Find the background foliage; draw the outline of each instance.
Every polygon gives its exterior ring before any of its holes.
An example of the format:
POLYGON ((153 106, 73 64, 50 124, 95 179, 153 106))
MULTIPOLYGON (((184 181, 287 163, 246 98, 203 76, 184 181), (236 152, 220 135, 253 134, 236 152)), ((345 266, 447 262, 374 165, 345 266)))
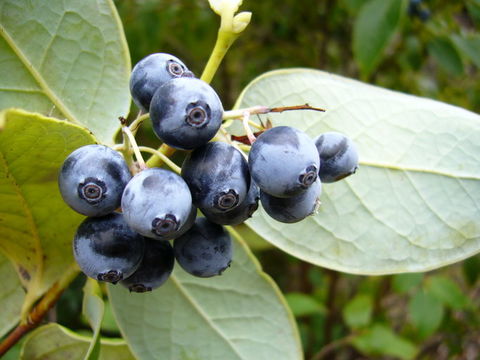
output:
MULTIPOLYGON (((252 22, 230 51, 212 84, 222 97, 225 108, 231 108, 242 90, 252 79, 268 70, 289 67, 307 67, 320 69, 392 89, 445 101, 476 112, 480 112, 480 36, 477 31, 480 23, 480 0, 449 1, 445 0, 422 1, 421 9, 430 13, 426 21, 408 14, 408 1, 394 0, 304 0, 264 1, 245 0, 242 8, 253 12, 252 22)), ((480 353, 480 257, 476 256, 457 264, 424 274, 420 273, 370 277, 343 274, 317 267, 294 258, 269 245, 244 228, 250 243, 266 272, 272 276, 285 294, 299 326, 306 359, 355 359, 362 358, 397 359, 476 359, 480 353)), ((125 29, 133 64, 150 53, 160 51, 176 54, 199 76, 214 44, 218 23, 218 19, 209 8, 207 0, 116 0, 116 5, 125 29)), ((81 316, 83 277, 79 277, 64 294, 48 318, 80 333, 90 331, 89 323, 81 316)), ((102 336, 117 338, 120 334, 107 301, 104 308, 106 318, 102 325, 102 336)), ((51 326, 28 341, 38 341, 51 332, 61 333, 80 347, 88 347, 88 342, 59 328, 51 326)), ((140 135, 145 143, 158 143, 145 126, 140 135)), ((18 358, 17 346, 5 358, 18 358)))

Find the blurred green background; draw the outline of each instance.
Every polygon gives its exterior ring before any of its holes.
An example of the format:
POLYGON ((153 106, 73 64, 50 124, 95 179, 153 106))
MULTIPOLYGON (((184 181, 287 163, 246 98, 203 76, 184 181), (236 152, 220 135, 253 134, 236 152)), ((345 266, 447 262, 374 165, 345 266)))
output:
MULTIPOLYGON (((381 86, 422 96, 427 96, 478 112, 480 108, 480 89, 478 67, 480 63, 480 39, 477 32, 480 19, 480 0, 428 0, 420 1, 413 16, 408 14, 409 0, 304 0, 262 1, 244 0, 241 10, 253 12, 251 24, 230 50, 213 84, 221 96, 226 108, 231 106, 245 85, 254 78, 266 71, 288 67, 310 67, 364 80, 381 86), (388 34, 397 19, 381 4, 402 3, 402 12, 392 36, 382 49, 381 60, 368 75, 363 74, 354 54, 354 46, 367 49, 376 35, 368 36, 364 43, 353 41, 361 38, 362 30, 367 34, 377 18, 384 19, 385 25, 379 28, 381 34, 388 34), (366 23, 356 25, 363 10, 366 23)), ((125 28, 133 64, 152 52, 169 52, 180 57, 193 72, 199 76, 207 60, 215 40, 219 19, 210 9, 207 0, 116 0, 116 4, 125 28)))
MULTIPOLYGON (((480 36, 478 32, 480 21, 480 0, 449 1, 445 0, 416 1, 400 0, 282 0, 244 0, 241 10, 253 12, 251 24, 228 53, 212 84, 222 99, 225 109, 231 108, 243 88, 255 77, 270 70, 288 67, 311 67, 358 79, 395 90, 444 101, 476 112, 480 112, 480 36)), ((250 234, 249 241, 266 272, 272 276, 285 294, 299 325, 306 359, 480 359, 480 257, 476 256, 457 264, 424 274, 367 277, 344 274, 313 266, 292 257, 272 247, 250 234)), ((169 52, 182 59, 196 75, 200 75, 215 41, 219 18, 210 9, 207 0, 115 0, 125 29, 133 64, 152 52, 169 52)), ((63 296, 49 318, 71 328, 88 331, 89 327, 80 314, 84 277, 79 277, 63 296)), ((111 314, 108 310, 102 335, 115 337, 120 335, 111 314)), ((159 144, 150 131, 142 131, 143 143, 159 144)))

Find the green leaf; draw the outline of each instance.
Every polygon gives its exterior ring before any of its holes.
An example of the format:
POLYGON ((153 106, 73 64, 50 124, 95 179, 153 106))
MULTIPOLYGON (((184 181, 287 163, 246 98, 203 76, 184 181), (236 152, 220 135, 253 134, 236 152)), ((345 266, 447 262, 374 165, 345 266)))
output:
POLYGON ((468 58, 478 67, 480 67, 480 35, 477 34, 469 36, 465 36, 453 35, 452 38, 453 42, 460 52, 468 58))
POLYGON ((276 285, 261 269, 259 264, 242 241, 234 241, 234 256, 231 266, 220 276, 206 279, 195 277, 185 272, 178 266, 174 269, 174 273, 164 285, 150 293, 130 293, 123 286, 109 286, 108 291, 113 310, 124 338, 139 359, 193 359, 223 360, 248 359, 263 360, 302 359, 302 353, 298 331, 293 316, 276 285))
POLYGON ((406 339, 401 337, 395 333, 389 328, 380 324, 375 324, 374 326, 352 340, 352 344, 360 351, 368 355, 388 355, 397 357, 401 359, 413 359, 417 351, 415 345, 406 339))
POLYGON ((457 76, 463 74, 464 70, 462 60, 456 49, 448 38, 435 38, 428 44, 428 48, 429 52, 443 69, 452 74, 457 76))
MULTIPOLYGON (((23 346, 20 360, 83 360, 85 355, 88 351, 92 338, 79 335, 68 329, 52 322, 37 329, 28 336, 23 346)), ((135 360, 128 347, 124 341, 111 339, 108 340, 102 339, 99 360, 135 360)))
POLYGON ((405 274, 398 274, 393 277, 393 281, 392 285, 394 290, 398 293, 406 293, 416 287, 420 285, 423 279, 423 273, 409 273, 405 274))
POLYGON ((466 280, 468 281, 469 285, 474 285, 480 276, 480 255, 476 255, 478 256, 475 256, 465 260, 462 265, 463 273, 465 277, 466 280))
POLYGON ((404 7, 401 0, 371 0, 363 5, 355 21, 353 31, 353 50, 355 61, 357 62, 364 77, 368 77, 378 65, 383 57, 384 51, 396 31, 399 24, 404 7))
POLYGON ((473 2, 468 2, 465 4, 469 14, 473 19, 474 21, 479 22, 480 22, 480 3, 477 2, 479 1, 471 1, 473 2))
POLYGON ((0 288, 0 338, 4 336, 20 319, 20 311, 25 295, 18 277, 15 272, 15 270, 9 260, 0 253, 0 277, 2 280, 2 284, 0 288))
POLYGON ((58 280, 73 263, 71 244, 76 227, 83 217, 71 210, 63 201, 58 190, 57 179, 58 171, 67 155, 78 147, 95 142, 94 138, 82 128, 65 122, 18 110, 0 111, 0 250, 16 265, 16 269, 27 292, 24 308, 25 311, 49 288, 58 280))
POLYGON ((350 328, 355 329, 367 326, 371 320, 373 308, 373 298, 369 295, 363 294, 359 294, 347 303, 343 309, 342 313, 345 322, 350 328))
POLYGON ((101 330, 111 334, 120 334, 120 331, 114 317, 110 302, 108 301, 104 301, 105 311, 104 317, 102 323, 101 330))
POLYGON ((360 9, 368 0, 342 0, 339 2, 343 3, 343 4, 351 14, 356 14, 360 9))
POLYGON ((294 316, 298 317, 322 313, 326 312, 324 305, 317 301, 313 296, 301 293, 292 292, 285 295, 285 297, 292 311, 294 316))
POLYGON ((234 226, 235 231, 237 231, 245 241, 248 245, 251 250, 258 251, 265 250, 273 248, 272 244, 266 241, 249 227, 243 223, 238 225, 234 226))
MULTIPOLYGON (((360 167, 357 173, 339 182, 324 185, 320 199, 322 203, 317 214, 295 224, 285 224, 274 221, 261 208, 246 223, 263 238, 292 255, 314 264, 344 272, 363 274, 381 274, 425 271, 462 260, 480 251, 480 157, 480 116, 463 109, 432 100, 391 91, 320 71, 305 69, 289 69, 270 72, 254 80, 242 93, 235 107, 240 108, 262 105, 269 107, 304 104, 326 108, 327 112, 295 111, 267 115, 275 125, 290 125, 307 132, 313 138, 326 131, 338 131, 352 138, 359 148, 360 167)), ((233 124, 229 130, 238 135, 242 134, 241 125, 233 124)))
POLYGON ((102 321, 104 314, 105 308, 101 293, 101 290, 96 280, 88 278, 83 290, 84 291, 83 306, 82 312, 87 319, 93 331, 93 335, 90 346, 84 359, 92 360, 96 360, 99 358, 100 348, 100 333, 102 321))
POLYGON ((44 114, 49 114, 89 128, 101 142, 110 144, 119 126, 118 117, 127 115, 130 104, 130 98, 128 85, 130 68, 129 53, 121 25, 112 0, 78 0, 51 1, 47 4, 41 1, 19 0, 1 0, 0 5, 0 94, 0 109, 16 107, 44 114))
POLYGON ((435 332, 441 324, 444 313, 444 307, 437 299, 428 293, 421 291, 413 295, 409 303, 409 314, 413 324, 422 338, 426 338, 435 332))
POLYGON ((439 301, 455 310, 459 310, 468 308, 471 304, 469 299, 462 291, 457 284, 450 279, 446 277, 442 276, 433 276, 427 279, 426 286, 426 291, 430 294, 438 299, 439 301))

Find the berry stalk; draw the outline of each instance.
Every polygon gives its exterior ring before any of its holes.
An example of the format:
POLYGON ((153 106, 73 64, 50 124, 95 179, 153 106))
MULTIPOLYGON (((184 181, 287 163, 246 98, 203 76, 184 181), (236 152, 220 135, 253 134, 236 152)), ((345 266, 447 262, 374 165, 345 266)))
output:
POLYGON ((245 111, 243 115, 243 121, 242 119, 243 126, 246 132, 248 140, 249 140, 250 144, 252 144, 255 142, 256 138, 251 129, 249 126, 250 120, 250 113, 247 111, 245 111))
POLYGON ((239 35, 226 34, 219 30, 218 36, 213 50, 203 72, 201 76, 201 80, 210 83, 222 61, 227 52, 238 36, 239 35))
POLYGON ((137 144, 134 136, 131 131, 129 127, 123 125, 122 130, 122 131, 124 135, 129 142, 134 152, 135 156, 140 168, 143 170, 143 169, 147 168, 147 166, 142 156, 137 144))
POLYGON ((221 22, 217 37, 216 43, 200 79, 210 84, 220 64, 228 50, 234 42, 249 24, 251 17, 251 12, 242 12, 235 15, 242 1, 220 0, 210 0, 210 6, 221 18, 221 22))
POLYGON ((137 117, 135 119, 129 126, 129 128, 133 135, 136 135, 136 133, 144 120, 147 118, 148 118, 148 114, 143 114, 143 112, 141 109, 138 113, 137 117))
POLYGON ((159 167, 165 162, 164 159, 166 158, 170 158, 176 151, 176 149, 171 147, 166 144, 162 144, 154 155, 148 159, 146 163, 148 167, 159 167), (158 155, 161 154, 163 155, 158 155))
POLYGON ((181 172, 181 168, 174 163, 167 155, 158 150, 149 147, 143 146, 139 146, 139 150, 142 152, 147 152, 153 155, 153 159, 157 158, 168 166, 171 167, 169 168, 178 174, 182 173, 181 172))

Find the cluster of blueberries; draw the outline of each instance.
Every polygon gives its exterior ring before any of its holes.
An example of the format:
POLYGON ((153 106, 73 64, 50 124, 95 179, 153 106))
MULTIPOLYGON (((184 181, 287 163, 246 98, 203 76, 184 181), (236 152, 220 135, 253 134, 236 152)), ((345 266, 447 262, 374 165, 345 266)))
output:
POLYGON ((116 151, 104 145, 87 145, 76 150, 69 155, 61 168, 58 181, 61 194, 66 203, 77 212, 87 216, 77 230, 73 243, 75 259, 84 273, 92 278, 113 283, 120 282, 131 291, 140 292, 151 291, 164 283, 172 272, 175 260, 186 271, 194 276, 209 277, 221 274, 230 264, 232 257, 232 240, 223 225, 237 225, 248 219, 257 210, 259 199, 268 215, 279 221, 290 223, 300 221, 315 211, 321 191, 321 182, 334 182, 355 172, 358 165, 357 150, 352 141, 344 135, 333 132, 325 133, 313 140, 303 132, 288 126, 274 127, 261 133, 251 147, 248 158, 234 145, 216 141, 210 142, 222 124, 223 106, 215 91, 206 83, 196 78, 178 58, 162 52, 145 57, 133 69, 130 84, 131 93, 135 103, 145 112, 149 112, 155 134, 166 144, 177 149, 190 150, 182 165, 181 176, 162 168, 150 168, 142 170, 133 177, 123 157, 116 151), (205 216, 197 218, 197 209, 205 216))

